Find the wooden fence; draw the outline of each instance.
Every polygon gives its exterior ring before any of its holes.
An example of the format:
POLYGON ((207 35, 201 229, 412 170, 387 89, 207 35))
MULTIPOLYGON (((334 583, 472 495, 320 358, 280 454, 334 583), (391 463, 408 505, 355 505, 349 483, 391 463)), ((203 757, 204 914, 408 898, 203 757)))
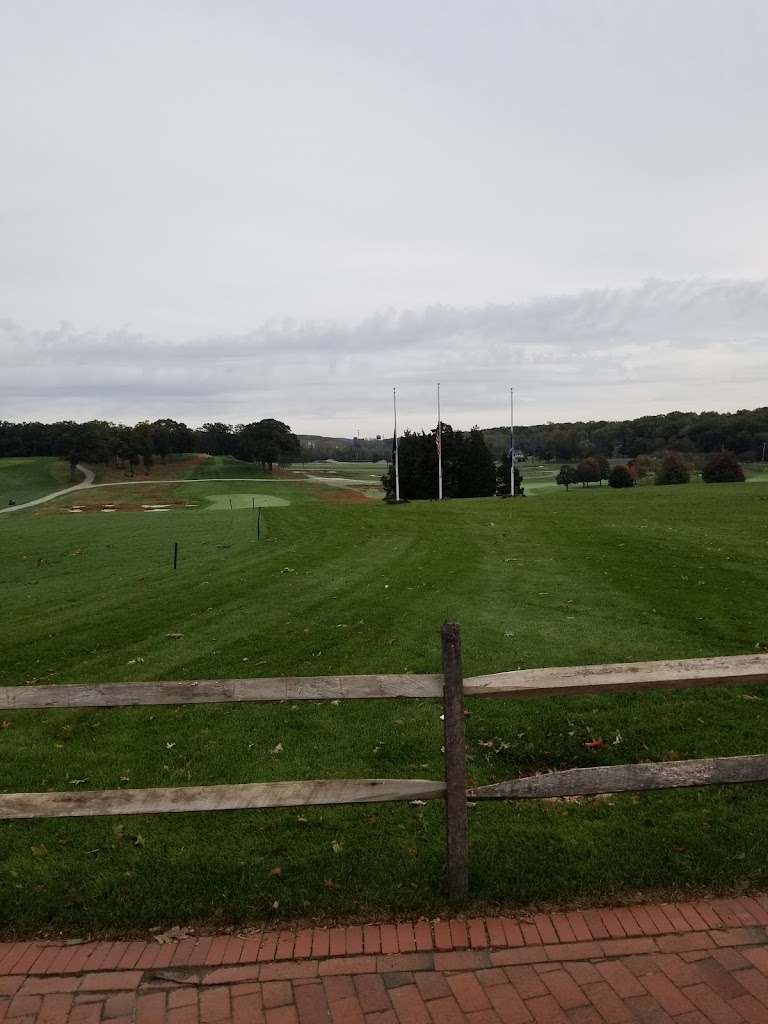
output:
POLYGON ((759 755, 584 768, 559 771, 468 789, 466 775, 464 701, 466 697, 511 698, 630 692, 709 686, 762 684, 768 682, 768 654, 516 671, 464 679, 459 624, 449 619, 442 627, 442 674, 278 678, 91 685, 43 685, 0 687, 0 710, 133 706, 265 701, 392 698, 443 698, 444 709, 445 780, 441 781, 409 779, 324 780, 131 790, 0 794, 0 819, 10 819, 181 812, 440 799, 446 800, 447 872, 450 896, 461 896, 468 887, 467 800, 508 800, 628 792, 720 784, 768 781, 768 755, 759 755))

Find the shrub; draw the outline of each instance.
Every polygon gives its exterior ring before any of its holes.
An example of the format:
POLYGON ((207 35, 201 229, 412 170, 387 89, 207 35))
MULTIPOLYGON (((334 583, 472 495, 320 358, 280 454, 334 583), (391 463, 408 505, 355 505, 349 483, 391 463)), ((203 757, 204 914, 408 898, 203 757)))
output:
POLYGON ((660 485, 679 484, 687 484, 690 479, 690 470, 686 462, 680 453, 670 451, 663 454, 660 460, 655 476, 655 483, 660 485))
POLYGON ((745 482, 745 475, 743 469, 736 457, 735 453, 726 450, 709 455, 702 469, 702 479, 706 482, 745 482))
POLYGON ((633 486, 635 481, 634 476, 628 466, 624 465, 616 465, 610 471, 608 477, 609 486, 615 488, 628 488, 633 486))

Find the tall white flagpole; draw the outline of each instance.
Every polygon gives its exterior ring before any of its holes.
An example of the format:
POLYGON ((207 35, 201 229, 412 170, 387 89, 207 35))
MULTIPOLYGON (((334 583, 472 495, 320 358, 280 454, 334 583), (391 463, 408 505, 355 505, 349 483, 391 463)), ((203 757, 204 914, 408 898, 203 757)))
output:
POLYGON ((437 444, 438 462, 438 500, 442 500, 443 496, 442 461, 442 434, 441 423, 440 400, 440 385, 438 381, 437 388, 438 410, 437 444))
POLYGON ((396 393, 396 388, 393 388, 394 424, 394 458, 395 480, 395 493, 396 501, 399 502, 400 498, 399 463, 398 441, 397 428, 396 393))
POLYGON ((510 419, 511 423, 510 432, 510 494, 514 496, 514 467, 515 463, 514 452, 514 428, 513 405, 513 388, 510 388, 510 419))

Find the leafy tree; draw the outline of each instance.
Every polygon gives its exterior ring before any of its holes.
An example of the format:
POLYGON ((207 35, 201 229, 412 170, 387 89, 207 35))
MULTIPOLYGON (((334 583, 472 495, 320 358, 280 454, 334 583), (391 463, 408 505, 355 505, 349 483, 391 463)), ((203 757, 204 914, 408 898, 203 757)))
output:
POLYGON ((632 467, 638 480, 643 480, 653 475, 654 469, 654 461, 648 454, 640 454, 632 461, 632 467))
POLYGON ((608 477, 608 483, 611 488, 629 488, 633 486, 635 482, 635 478, 630 468, 622 463, 613 467, 610 471, 608 477))
POLYGON ((678 452, 670 451, 664 453, 661 457, 655 475, 655 483, 659 485, 684 484, 690 483, 690 469, 682 455, 678 452))
POLYGON ((607 480, 610 472, 610 464, 608 458, 602 454, 596 454, 594 458, 598 465, 600 474, 600 478, 599 482, 601 487, 602 480, 607 480))
POLYGON ((260 462, 264 471, 272 473, 275 464, 281 465, 300 460, 301 453, 300 442, 285 423, 269 418, 243 426, 238 435, 238 445, 243 457, 255 462, 260 462))
MULTIPOLYGON (((503 462, 496 467, 496 495, 510 495, 511 476, 509 467, 503 462)), ((514 487, 514 495, 524 495, 524 490, 522 486, 523 477, 517 465, 513 467, 514 487)))
POLYGON ((707 458, 702 469, 702 479, 706 482, 745 482, 744 470, 738 461, 734 452, 724 450, 712 454, 707 458))
POLYGON ((600 466, 596 459, 590 457, 580 461, 576 468, 577 480, 582 483, 582 487, 588 487, 589 483, 601 481, 601 473, 600 466))
POLYGON ((576 468, 570 465, 564 464, 561 468, 556 477, 556 484, 565 486, 567 492, 570 485, 579 481, 579 477, 576 468))

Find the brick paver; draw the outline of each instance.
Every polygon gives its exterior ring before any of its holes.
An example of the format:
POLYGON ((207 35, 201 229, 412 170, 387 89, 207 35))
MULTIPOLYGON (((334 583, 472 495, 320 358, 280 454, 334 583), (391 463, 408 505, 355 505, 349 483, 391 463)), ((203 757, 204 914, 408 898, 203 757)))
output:
POLYGON ((740 899, 588 910, 530 917, 475 918, 193 937, 169 944, 139 941, 64 943, 0 943, 0 1022, 15 1024, 359 1024, 768 1024, 768 896, 758 894, 740 899))

